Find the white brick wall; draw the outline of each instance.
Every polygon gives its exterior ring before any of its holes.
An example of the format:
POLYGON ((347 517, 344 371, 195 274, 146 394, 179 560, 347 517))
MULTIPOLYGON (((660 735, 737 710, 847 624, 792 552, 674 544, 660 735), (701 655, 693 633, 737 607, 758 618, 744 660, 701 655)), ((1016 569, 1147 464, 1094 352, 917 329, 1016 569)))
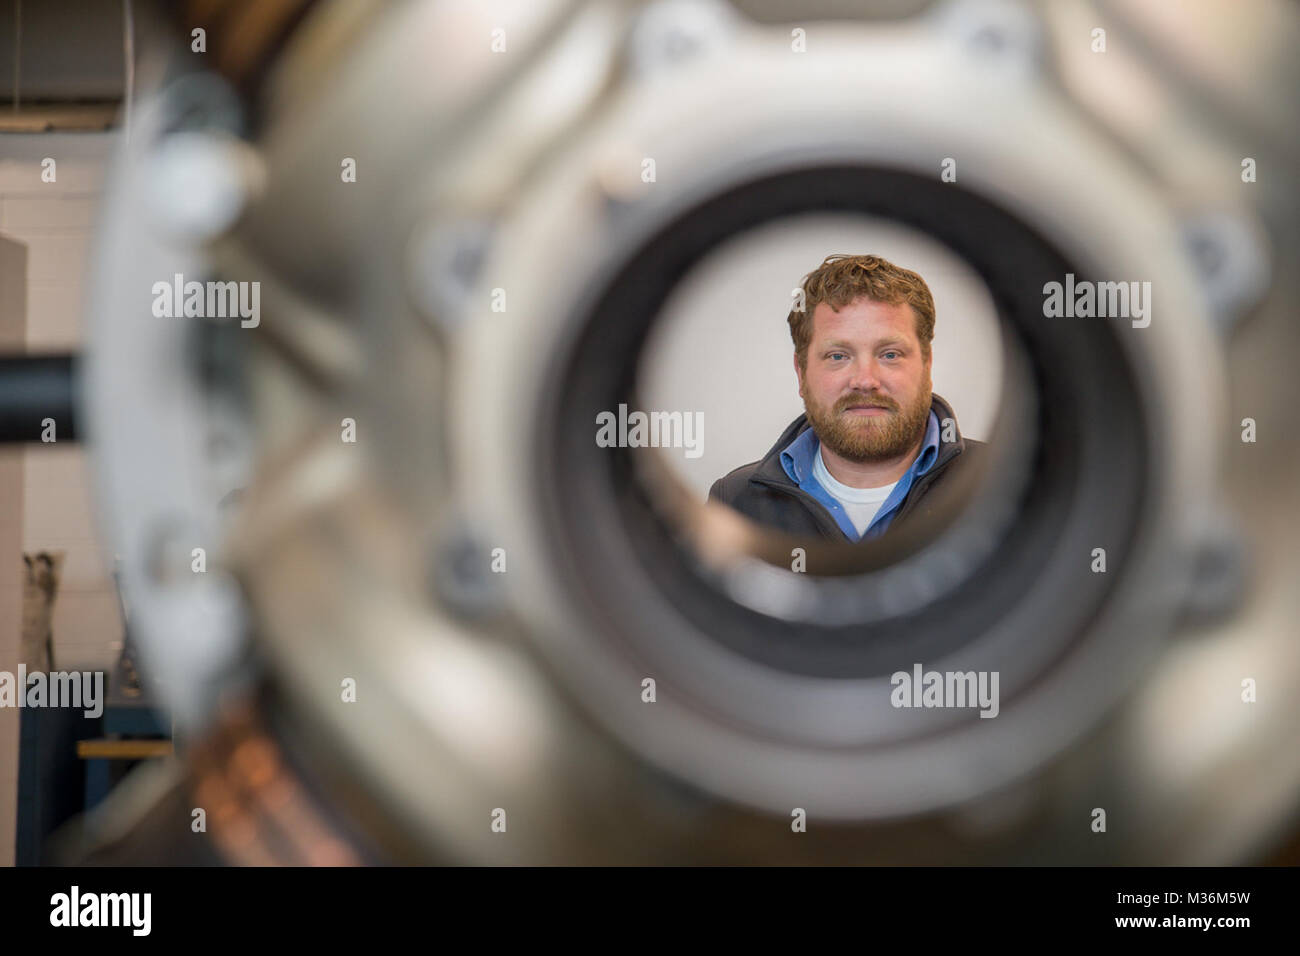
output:
MULTIPOLYGON (((27 349, 32 352, 77 350, 82 344, 82 308, 90 245, 105 168, 117 134, 53 134, 0 134, 0 232, 27 244, 27 349), (41 182, 41 160, 53 156, 58 179, 53 184, 41 182)), ((67 552, 53 623, 56 663, 59 668, 110 668, 122 633, 117 601, 108 572, 113 557, 101 541, 93 516, 86 452, 75 444, 26 449, 22 454, 24 501, 21 550, 61 549, 67 552)), ((16 799, 16 723, 9 729, 0 716, 0 865, 12 865, 16 799)), ((12 669, 16 662, 3 660, 7 646, 17 647, 17 634, 0 637, 0 669, 12 669)), ((9 555, 0 568, 22 567, 9 555)))

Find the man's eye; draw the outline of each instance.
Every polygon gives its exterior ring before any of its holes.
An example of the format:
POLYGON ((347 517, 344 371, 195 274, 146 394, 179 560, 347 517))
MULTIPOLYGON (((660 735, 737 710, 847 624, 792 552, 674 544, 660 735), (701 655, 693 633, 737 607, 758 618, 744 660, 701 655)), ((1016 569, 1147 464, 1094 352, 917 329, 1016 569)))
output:
POLYGON ((882 357, 891 360, 899 356, 898 352, 891 350, 884 353, 882 357))
POLYGON ((845 357, 845 353, 839 352, 833 352, 828 354, 828 358, 833 361, 837 361, 841 358, 845 357))

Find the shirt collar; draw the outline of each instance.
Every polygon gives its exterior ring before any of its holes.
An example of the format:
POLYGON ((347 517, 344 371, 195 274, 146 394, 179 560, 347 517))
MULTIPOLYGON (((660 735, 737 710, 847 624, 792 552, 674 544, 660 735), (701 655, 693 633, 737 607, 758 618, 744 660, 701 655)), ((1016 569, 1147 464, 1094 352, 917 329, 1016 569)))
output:
MULTIPOLYGON (((780 453, 780 461, 788 477, 800 488, 813 479, 813 460, 819 448, 819 442, 813 429, 809 425, 780 453)), ((929 415, 925 436, 919 454, 907 472, 914 478, 924 474, 932 467, 938 456, 940 441, 940 427, 938 418, 932 409, 929 415)))

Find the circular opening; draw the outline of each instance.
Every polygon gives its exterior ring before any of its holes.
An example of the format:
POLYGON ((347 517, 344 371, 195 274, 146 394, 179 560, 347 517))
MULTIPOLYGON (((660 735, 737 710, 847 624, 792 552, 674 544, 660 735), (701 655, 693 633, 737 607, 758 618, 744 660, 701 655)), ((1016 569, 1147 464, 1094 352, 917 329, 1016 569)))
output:
MULTIPOLYGON (((638 657, 689 666, 682 658, 696 635, 771 668, 809 677, 864 678, 889 674, 906 662, 943 659, 993 631, 1035 589, 1050 589, 1052 600, 1033 602, 1041 621, 1019 614, 1017 633, 1069 641, 1088 624, 1116 575, 1074 574, 1094 547, 1105 547, 1111 572, 1121 568, 1139 522, 1145 476, 1144 418, 1137 387, 1113 330, 1103 322, 1045 319, 1042 288, 1070 273, 1088 278, 1044 238, 995 205, 958 187, 890 169, 838 166, 794 171, 742 184, 677 216, 616 265, 575 315, 570 339, 551 368, 536 431, 542 506, 566 574, 598 633, 617 634, 638 657), (658 448, 599 445, 596 425, 623 406, 644 409, 667 373, 645 364, 647 348, 673 348, 673 317, 690 291, 691 273, 738 236, 793 216, 842 216, 839 228, 892 229, 941 256, 985 293, 997 318, 1001 388, 976 396, 989 410, 986 464, 937 503, 929 518, 869 542, 826 542, 803 574, 790 567, 791 536, 749 535, 720 567, 690 513, 701 513, 699 490, 708 472, 672 474, 658 448)), ((746 394, 750 385, 719 377, 718 392, 746 394)), ((781 281, 794 288, 809 264, 781 281)), ((937 313, 936 354, 947 317, 937 313)), ((1031 656, 1056 652, 1043 638, 1031 656)))

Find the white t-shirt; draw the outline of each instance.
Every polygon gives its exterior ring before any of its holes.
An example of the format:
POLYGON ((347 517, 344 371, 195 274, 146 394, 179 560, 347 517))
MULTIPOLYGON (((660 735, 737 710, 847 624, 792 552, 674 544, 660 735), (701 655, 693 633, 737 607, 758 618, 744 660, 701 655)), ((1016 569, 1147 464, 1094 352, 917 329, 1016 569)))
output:
POLYGON ((877 488, 855 488, 842 484, 831 475, 825 465, 819 445, 813 464, 813 474, 821 486, 843 506, 858 534, 862 535, 874 519, 881 506, 893 491, 897 482, 877 488))

